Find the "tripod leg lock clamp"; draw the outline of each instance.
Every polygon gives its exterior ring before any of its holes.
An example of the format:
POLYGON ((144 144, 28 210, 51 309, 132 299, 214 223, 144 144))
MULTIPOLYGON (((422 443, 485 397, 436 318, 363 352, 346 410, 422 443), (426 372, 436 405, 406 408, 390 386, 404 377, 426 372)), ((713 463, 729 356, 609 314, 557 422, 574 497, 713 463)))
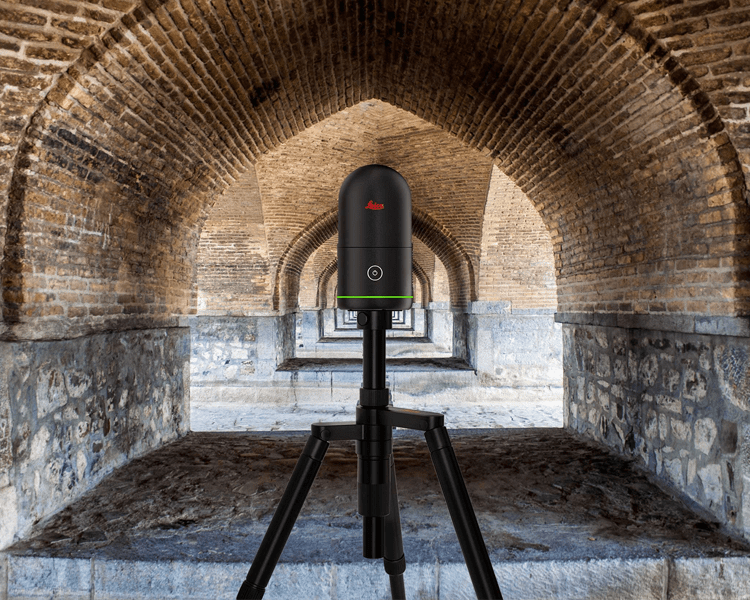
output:
POLYGON ((384 569, 388 575, 399 575, 404 573, 406 568, 406 563, 404 554, 399 559, 395 560, 390 560, 387 558, 383 558, 384 569))
POLYGON ((258 587, 246 580, 243 583, 239 592, 237 596, 237 600, 261 600, 265 592, 265 588, 258 587))

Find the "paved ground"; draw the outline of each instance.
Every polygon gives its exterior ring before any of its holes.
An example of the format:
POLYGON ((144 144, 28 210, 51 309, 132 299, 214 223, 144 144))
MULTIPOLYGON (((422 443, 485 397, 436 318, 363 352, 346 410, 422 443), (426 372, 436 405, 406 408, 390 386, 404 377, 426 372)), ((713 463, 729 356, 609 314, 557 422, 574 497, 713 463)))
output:
MULTIPOLYGON (((664 493, 632 464, 560 429, 496 429, 452 432, 455 448, 494 565, 526 565, 519 573, 535 573, 552 565, 614 564, 600 574, 631 592, 636 584, 622 565, 640 561, 651 570, 666 568, 669 588, 669 566, 696 559, 710 571, 720 557, 722 575, 729 564, 748 570, 750 549, 724 535, 716 524, 693 513, 680 502, 664 493)), ((306 438, 305 433, 194 433, 115 472, 87 496, 54 517, 27 540, 9 550, 9 590, 24 577, 23 569, 41 568, 32 559, 48 557, 82 559, 83 568, 106 561, 195 565, 224 564, 233 574, 226 586, 234 590, 236 577, 248 567, 306 438)), ((378 577, 377 564, 362 566, 360 520, 356 512, 356 459, 351 442, 333 442, 282 559, 281 578, 297 563, 318 578, 337 564, 342 570, 351 566, 378 577)), ((464 562, 421 434, 398 431, 394 443, 406 559, 421 588, 441 587, 420 570, 431 565, 446 577, 450 566, 464 562)), ((750 592, 747 581, 727 584, 732 594, 702 595, 715 598, 744 597, 750 592)), ((661 570, 650 585, 656 598, 689 597, 663 592, 661 570)), ((653 597, 622 593, 587 596, 582 588, 556 597, 653 597)), ((421 597, 451 598, 444 583, 442 592, 420 592, 421 597)), ((575 588, 572 574, 554 575, 547 576, 575 588)), ((341 580, 337 591, 311 597, 345 597, 341 580)), ((181 597, 137 594, 95 597, 181 597)), ((504 587, 517 585, 508 573, 504 587)), ((94 586, 94 572, 82 585, 94 586)), ((552 589, 542 585, 541 598, 552 589)))
MULTIPOLYGON (((302 391, 283 404, 271 402, 247 401, 241 390, 239 395, 224 402, 201 403, 193 400, 191 406, 191 428, 195 431, 237 431, 272 432, 309 430, 310 423, 320 421, 342 421, 355 419, 355 404, 350 400, 321 402, 302 391)), ((431 397, 422 397, 403 399, 396 404, 400 408, 444 413, 446 426, 458 429, 492 429, 496 428, 563 427, 563 408, 561 399, 547 400, 518 400, 519 391, 506 394, 513 399, 485 401, 440 402, 431 397)))

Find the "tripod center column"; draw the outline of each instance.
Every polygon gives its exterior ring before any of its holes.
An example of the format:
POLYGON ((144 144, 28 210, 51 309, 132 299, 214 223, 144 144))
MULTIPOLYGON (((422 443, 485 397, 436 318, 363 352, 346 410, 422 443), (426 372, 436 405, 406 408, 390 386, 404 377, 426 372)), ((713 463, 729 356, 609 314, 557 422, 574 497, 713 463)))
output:
POLYGON ((358 327, 363 328, 363 377, 362 388, 372 390, 382 390, 386 388, 386 329, 391 326, 391 311, 359 311, 358 316, 358 327))
POLYGON ((384 517, 390 513, 391 478, 392 428, 382 423, 381 414, 389 402, 389 392, 386 387, 385 350, 385 330, 391 326, 391 312, 385 310, 359 311, 357 327, 363 330, 363 380, 357 412, 357 424, 362 426, 362 439, 356 441, 358 460, 358 512, 363 516, 363 555, 367 558, 382 558, 384 554, 384 517))

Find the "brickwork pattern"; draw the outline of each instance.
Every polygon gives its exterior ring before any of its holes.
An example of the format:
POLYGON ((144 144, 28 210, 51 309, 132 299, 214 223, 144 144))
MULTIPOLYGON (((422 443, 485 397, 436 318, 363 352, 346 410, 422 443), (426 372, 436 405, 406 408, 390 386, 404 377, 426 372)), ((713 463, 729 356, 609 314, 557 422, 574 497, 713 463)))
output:
POLYGON ((747 470, 750 406, 748 402, 750 350, 746 339, 625 329, 612 327, 593 327, 565 325, 563 329, 565 402, 569 427, 635 457, 640 463, 696 502, 737 533, 746 537, 750 531, 750 474, 747 470))
MULTIPOLYGON (((56 82, 59 75, 72 62, 78 59, 83 51, 137 4, 137 0, 106 0, 96 5, 91 3, 43 1, 25 2, 3 0, 0 4, 0 82, 4 84, 0 88, 0 184, 0 215, 6 215, 11 180, 19 149, 31 118, 56 82)), ((4 245, 7 222, 4 218, 0 222, 0 246, 4 245)))
POLYGON ((481 261, 478 282, 478 299, 486 301, 502 300, 511 302, 513 308, 522 309, 542 308, 547 309, 556 309, 556 287, 552 243, 542 220, 524 193, 506 176, 494 167, 488 193, 482 237, 481 261))
POLYGON ((311 309, 318 306, 320 285, 325 273, 331 276, 336 274, 338 234, 324 243, 311 255, 301 273, 300 281, 298 307, 311 309))
MULTIPOLYGON (((339 114, 304 132, 277 150, 262 158, 257 165, 265 225, 269 242, 269 261, 276 260, 273 307, 291 309, 295 307, 297 282, 300 277, 303 306, 314 306, 320 275, 330 264, 335 254, 335 209, 339 187, 345 176, 362 162, 390 163, 402 171, 397 158, 385 159, 396 151, 425 143, 425 135, 429 134, 429 143, 421 151, 424 159, 420 173, 417 160, 410 165, 410 183, 416 182, 421 187, 413 192, 414 202, 423 204, 438 212, 441 203, 448 203, 454 212, 446 211, 447 224, 440 224, 431 216, 420 226, 418 219, 415 235, 430 239, 431 249, 417 239, 417 253, 426 264, 433 265, 435 251, 451 263, 453 292, 456 300, 465 303, 473 294, 473 266, 464 264, 467 260, 478 265, 478 256, 471 256, 462 248, 461 239, 476 249, 480 242, 476 215, 468 221, 454 209, 468 197, 477 211, 483 211, 484 173, 490 164, 480 156, 460 147, 442 132, 409 114, 379 102, 367 102, 339 114), (469 183, 469 174, 478 172, 481 176, 477 182, 469 183), (304 190, 305 203, 300 207, 300 190, 304 190), (397 136, 389 134, 395 130, 406 132, 397 136), (329 209, 321 214, 321 207, 329 209), (424 137, 414 140, 419 133, 424 137)), ((239 291, 221 273, 221 269, 205 269, 200 264, 198 270, 208 278, 203 285, 199 282, 199 297, 212 294, 202 288, 212 287, 222 297, 215 302, 229 312, 267 307, 264 290, 258 288, 255 302, 241 294, 244 282, 238 281, 239 291), (230 300, 228 295, 242 300, 230 300), (217 283, 208 282, 213 276, 217 283)), ((214 250, 227 253, 227 262, 254 260, 237 244, 225 245, 214 250)), ((220 230, 227 237, 226 226, 214 221, 224 213, 216 212, 205 224, 206 231, 220 230)), ((231 188, 245 185, 247 175, 231 188)), ((227 200, 242 191, 224 194, 227 200)), ((217 265, 220 261, 218 253, 214 258, 217 265)))
POLYGON ((445 303, 449 303, 451 299, 449 283, 449 277, 443 263, 439 261, 435 261, 435 271, 433 283, 433 292, 432 296, 433 302, 445 303))
POLYGON ((190 310, 197 230, 214 198, 253 162, 317 122, 364 99, 379 98, 415 114, 488 155, 532 199, 552 235, 561 310, 664 313, 747 314, 745 171, 748 163, 747 8, 742 0, 608 3, 592 6, 546 0, 537 4, 390 2, 388 6, 298 2, 292 10, 280 3, 256 3, 249 0, 156 0, 137 5, 120 0, 52 2, 2 3, 0 61, 3 80, 2 197, 6 223, 2 266, 5 325, 26 336, 52 319, 65 328, 127 326, 138 315, 149 319, 190 310))
MULTIPOLYGON (((323 243, 326 239, 312 230, 311 224, 325 212, 337 209, 339 187, 349 173, 360 166, 374 162, 394 167, 405 177, 412 191, 412 201, 415 211, 429 214, 431 224, 421 228, 414 226, 415 236, 429 242, 432 251, 451 261, 455 300, 464 302, 459 291, 471 270, 478 269, 481 230, 490 166, 487 159, 463 146, 439 129, 406 112, 380 102, 365 102, 342 112, 307 130, 261 159, 257 165, 267 227, 275 233, 269 240, 269 261, 276 266, 277 280, 281 283, 305 268, 310 249, 289 254, 292 242, 323 243), (451 240, 434 234, 439 231, 449 232, 451 240), (460 263, 468 259, 473 264, 468 268, 460 263)), ((296 299, 290 286, 288 298, 279 290, 279 306, 293 308, 296 299)), ((307 277, 311 282, 330 261, 323 261, 307 277)), ((307 304, 311 302, 314 287, 308 284, 307 304)), ((473 287, 465 292, 467 297, 474 293, 473 287)))
POLYGON ((271 276, 268 258, 267 231, 264 223, 260 193, 254 167, 250 167, 247 172, 218 199, 212 208, 202 228, 196 261, 196 284, 198 300, 198 309, 201 313, 224 312, 245 314, 254 310, 268 310, 272 307, 271 288, 271 276))
POLYGON ((337 284, 337 274, 338 262, 336 257, 320 274, 318 280, 318 289, 315 306, 321 309, 331 308, 336 304, 335 300, 336 294, 335 292, 337 284))
MULTIPOLYGON (((256 165, 258 175, 256 192, 252 169, 245 174, 218 199, 203 228, 197 266, 199 307, 200 313, 223 310, 229 313, 269 309, 272 292, 266 273, 275 271, 276 286, 282 286, 291 276, 290 295, 299 270, 299 307, 313 307, 317 299, 321 274, 335 257, 336 237, 325 239, 332 231, 327 223, 322 234, 315 228, 336 208, 340 183, 356 167, 373 162, 388 164, 404 174, 412 187, 413 202, 434 217, 429 226, 418 231, 419 235, 434 235, 434 222, 440 221, 439 229, 452 232, 452 241, 446 242, 440 235, 429 242, 445 257, 456 255, 456 243, 473 251, 460 250, 461 259, 450 258, 458 271, 452 282, 457 298, 466 275, 459 264, 469 256, 475 271, 478 266, 487 172, 491 165, 486 158, 465 148, 441 130, 406 112, 373 100, 345 110, 306 130, 279 148, 263 156, 256 165), (245 220, 255 218, 235 215, 238 210, 249 210, 254 213, 256 200, 265 227, 268 250, 266 256, 256 254, 263 241, 259 228, 251 238, 245 220), (304 252, 292 252, 292 242, 304 245, 304 252), (247 292, 251 282, 253 294, 247 292)), ((431 270, 434 263, 434 252, 417 238, 415 257, 431 270)), ((280 288, 272 306, 293 307, 295 298, 282 298, 280 288)), ((429 283, 419 286, 429 290, 429 283)))

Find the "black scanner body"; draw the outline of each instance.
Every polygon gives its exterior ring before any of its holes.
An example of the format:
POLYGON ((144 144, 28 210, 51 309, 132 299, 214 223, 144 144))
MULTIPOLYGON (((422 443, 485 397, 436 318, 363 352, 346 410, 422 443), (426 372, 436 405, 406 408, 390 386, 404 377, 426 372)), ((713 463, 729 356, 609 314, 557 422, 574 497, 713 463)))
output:
POLYGON ((338 287, 337 298, 339 308, 350 310, 402 310, 410 308, 413 300, 412 273, 411 192, 405 179, 396 171, 386 166, 373 164, 362 167, 351 173, 342 184, 339 195, 338 287))

